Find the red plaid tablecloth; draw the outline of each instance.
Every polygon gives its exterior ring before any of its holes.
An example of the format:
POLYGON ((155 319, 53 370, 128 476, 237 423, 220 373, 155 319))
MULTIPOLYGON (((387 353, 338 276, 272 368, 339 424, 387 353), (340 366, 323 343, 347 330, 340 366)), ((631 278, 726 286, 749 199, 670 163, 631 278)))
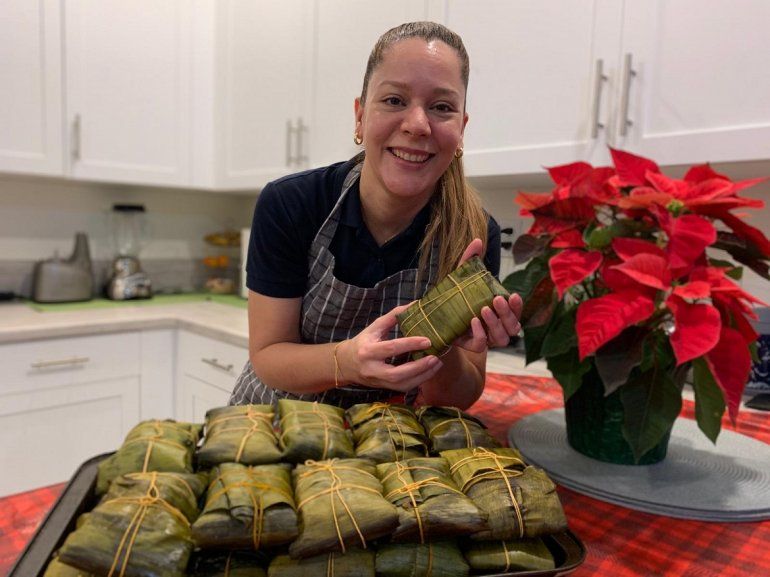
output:
MULTIPOLYGON (((573 575, 577 577, 593 576, 610 577, 759 577, 770 576, 770 521, 753 523, 712 523, 682 520, 642 513, 602 502, 560 487, 559 491, 571 528, 589 549, 586 561, 573 575)), ((561 390, 553 379, 488 374, 485 393, 470 411, 485 422, 496 437, 505 442, 511 424, 522 417, 541 410, 562 406, 561 390)), ((5 577, 65 485, 56 485, 0 499, 0 577, 5 577)), ((736 431, 770 443, 770 415, 745 412, 740 415, 736 431)), ((693 404, 685 400, 683 416, 693 417, 693 404)))

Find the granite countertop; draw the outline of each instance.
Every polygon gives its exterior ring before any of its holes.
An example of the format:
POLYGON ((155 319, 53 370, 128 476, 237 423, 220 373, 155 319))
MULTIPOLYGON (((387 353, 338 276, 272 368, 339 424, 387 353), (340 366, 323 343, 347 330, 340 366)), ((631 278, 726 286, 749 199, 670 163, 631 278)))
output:
POLYGON ((81 303, 46 305, 18 301, 0 304, 0 343, 24 342, 52 338, 91 335, 139 330, 180 328, 246 348, 248 344, 248 325, 246 301, 237 297, 208 297, 204 295, 171 295, 155 297, 149 300, 117 302, 98 300, 81 303))

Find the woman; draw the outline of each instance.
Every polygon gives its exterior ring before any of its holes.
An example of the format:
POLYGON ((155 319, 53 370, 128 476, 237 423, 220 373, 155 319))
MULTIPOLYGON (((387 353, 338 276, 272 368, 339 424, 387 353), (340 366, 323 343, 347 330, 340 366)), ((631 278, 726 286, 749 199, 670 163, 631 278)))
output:
POLYGON ((280 398, 303 398, 345 407, 362 402, 375 402, 406 393, 406 402, 469 407, 483 392, 487 347, 504 346, 519 331, 520 297, 498 298, 473 321, 469 334, 455 341, 447 354, 393 365, 393 359, 430 346, 428 338, 399 336, 396 315, 459 264, 474 255, 485 255, 485 263, 494 275, 499 274, 499 226, 482 211, 478 196, 466 185, 462 169, 462 137, 468 118, 464 105, 470 64, 460 37, 437 23, 406 23, 383 34, 369 57, 360 98, 355 99, 355 142, 365 150, 350 161, 286 177, 264 187, 255 211, 248 261, 250 359, 237 383, 230 404, 274 403, 280 398))

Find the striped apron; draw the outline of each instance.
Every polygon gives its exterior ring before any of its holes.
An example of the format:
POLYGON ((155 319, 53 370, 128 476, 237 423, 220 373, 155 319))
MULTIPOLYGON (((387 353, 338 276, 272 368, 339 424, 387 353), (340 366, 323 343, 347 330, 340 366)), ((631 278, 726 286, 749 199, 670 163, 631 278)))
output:
MULTIPOLYGON (((417 268, 403 270, 384 279, 371 288, 362 288, 342 282, 334 276, 335 258, 329 249, 339 222, 339 215, 344 199, 359 177, 361 168, 360 164, 353 168, 344 180, 341 195, 315 237, 310 247, 308 288, 303 298, 301 312, 301 338, 303 343, 312 344, 337 342, 354 337, 376 319, 397 306, 408 303, 422 296, 436 274, 438 265, 438 251, 435 241, 431 249, 428 277, 418 281, 417 268)), ((250 359, 238 379, 229 401, 229 405, 254 404, 275 404, 282 398, 316 401, 346 408, 358 403, 368 403, 390 399, 398 394, 391 390, 368 388, 355 385, 329 389, 319 393, 297 394, 275 389, 263 384, 255 374, 250 359)), ((406 402, 413 402, 417 389, 406 394, 406 402)), ((400 333, 397 326, 390 331, 389 338, 397 338, 400 333)))

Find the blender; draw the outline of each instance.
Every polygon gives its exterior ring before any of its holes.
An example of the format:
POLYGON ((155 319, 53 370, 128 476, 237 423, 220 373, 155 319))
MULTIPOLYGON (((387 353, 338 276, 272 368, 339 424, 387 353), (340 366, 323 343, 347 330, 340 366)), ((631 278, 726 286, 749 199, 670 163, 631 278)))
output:
POLYGON ((111 275, 106 287, 106 296, 113 300, 124 300, 148 298, 152 296, 151 281, 141 267, 138 256, 146 235, 147 225, 144 205, 115 204, 112 208, 110 223, 112 238, 117 254, 112 263, 111 275))

